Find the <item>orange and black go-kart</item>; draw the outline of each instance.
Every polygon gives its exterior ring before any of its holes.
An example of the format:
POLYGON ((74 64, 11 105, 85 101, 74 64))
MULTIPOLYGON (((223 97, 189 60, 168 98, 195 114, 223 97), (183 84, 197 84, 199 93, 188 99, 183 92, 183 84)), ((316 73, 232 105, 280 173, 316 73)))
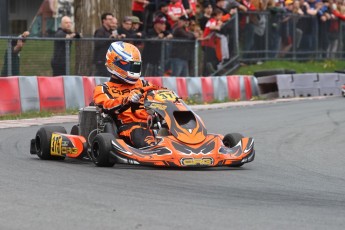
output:
POLYGON ((345 85, 342 85, 342 96, 345 97, 345 85))
POLYGON ((193 112, 176 93, 171 90, 148 86, 141 90, 145 93, 144 103, 139 107, 147 110, 149 116, 146 125, 154 132, 155 145, 142 148, 134 148, 118 137, 117 128, 112 119, 102 112, 101 108, 90 106, 81 109, 79 113, 79 124, 72 127, 71 134, 67 134, 64 127, 56 126, 41 127, 36 134, 35 138, 31 140, 31 154, 37 154, 40 159, 64 159, 65 157, 91 159, 97 167, 111 167, 117 163, 152 166, 175 167, 201 167, 228 166, 239 167, 254 160, 255 153, 254 146, 254 139, 250 137, 244 137, 238 133, 232 133, 224 135, 208 133, 203 122, 198 115, 193 112))

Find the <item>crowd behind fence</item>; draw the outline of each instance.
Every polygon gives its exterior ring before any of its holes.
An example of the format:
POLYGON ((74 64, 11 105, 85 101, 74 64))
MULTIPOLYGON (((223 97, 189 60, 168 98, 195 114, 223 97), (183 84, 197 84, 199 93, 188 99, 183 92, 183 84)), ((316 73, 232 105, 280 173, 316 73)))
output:
MULTIPOLYGON (((172 76, 172 64, 181 52, 186 54, 181 57, 188 60, 188 76, 205 76, 206 71, 211 75, 222 75, 221 69, 230 69, 235 62, 254 63, 262 61, 282 59, 283 60, 307 60, 336 59, 345 59, 345 37, 342 33, 345 29, 345 23, 337 19, 323 22, 314 16, 297 15, 284 13, 257 12, 255 13, 244 13, 236 14, 224 27, 219 33, 225 36, 230 56, 226 63, 213 70, 205 71, 208 67, 205 57, 206 55, 200 40, 195 41, 172 39, 159 40, 155 39, 122 39, 134 44, 142 51, 143 65, 142 76, 172 76), (252 16, 256 18, 255 23, 251 20, 252 16)), ((0 65, 3 71, 2 76, 22 75, 27 76, 52 76, 51 62, 54 48, 54 41, 61 40, 65 41, 66 75, 72 75, 95 76, 95 71, 93 63, 94 42, 103 40, 110 43, 115 40, 86 37, 78 39, 63 39, 39 37, 30 37, 26 39, 25 46, 20 53, 20 62, 14 63, 11 52, 11 44, 19 37, 0 37, 0 50, 1 54, 0 65), (18 74, 14 72, 13 64, 20 65, 18 74), (5 68, 4 63, 8 64, 5 68)))

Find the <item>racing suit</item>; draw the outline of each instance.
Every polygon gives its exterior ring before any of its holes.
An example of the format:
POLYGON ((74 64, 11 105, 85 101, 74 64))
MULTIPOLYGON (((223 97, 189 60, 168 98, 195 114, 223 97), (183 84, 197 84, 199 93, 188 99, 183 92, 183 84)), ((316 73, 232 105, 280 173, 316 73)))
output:
MULTIPOLYGON (((154 138, 151 130, 147 126, 147 119, 149 115, 147 113, 144 109, 138 107, 134 108, 136 106, 130 106, 126 101, 132 89, 139 89, 146 86, 152 85, 145 80, 139 79, 134 85, 122 83, 112 78, 110 81, 97 86, 94 90, 94 101, 96 105, 102 107, 103 112, 112 117, 118 128, 118 134, 125 142, 137 148, 145 147, 154 144, 154 138)), ((139 102, 143 103, 143 98, 141 98, 139 102)))

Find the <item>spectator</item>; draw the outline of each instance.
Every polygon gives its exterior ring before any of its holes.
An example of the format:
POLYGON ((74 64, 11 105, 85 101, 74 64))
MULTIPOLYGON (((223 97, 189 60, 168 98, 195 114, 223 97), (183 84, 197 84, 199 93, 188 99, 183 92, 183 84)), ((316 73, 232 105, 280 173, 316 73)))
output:
MULTIPOLYGON (((111 43, 111 40, 107 41, 103 40, 99 40, 94 42, 94 53, 93 62, 95 66, 95 75, 98 76, 108 76, 108 73, 106 69, 104 64, 105 62, 105 58, 104 54, 108 51, 107 50, 111 43)), ((112 35, 112 28, 115 28, 114 22, 115 22, 113 18, 114 18, 113 14, 109 13, 102 13, 101 18, 102 26, 95 31, 94 36, 96 38, 115 38, 113 37, 118 35, 112 35)), ((116 23, 117 25, 117 21, 116 19, 116 23)))
POLYGON ((233 9, 238 9, 245 12, 247 11, 247 7, 240 3, 235 0, 218 0, 215 6, 223 11, 223 14, 228 14, 233 9))
MULTIPOLYGON (((59 40, 55 40, 54 43, 54 51, 53 56, 51 62, 52 69, 53 71, 52 75, 55 76, 67 75, 66 68, 66 42, 70 42, 71 41, 59 40)), ((66 16, 64 16, 63 18, 62 16, 60 27, 57 31, 55 35, 56 38, 67 38, 65 39, 79 38, 81 37, 79 33, 72 32, 72 21, 70 17, 66 16)))
MULTIPOLYGON (((134 16, 131 17, 132 23, 132 28, 133 37, 138 39, 143 37, 143 32, 142 34, 141 27, 142 23, 139 19, 138 17, 134 16)), ((139 41, 134 41, 133 43, 141 52, 143 49, 143 42, 139 41)))
MULTIPOLYGON (((254 15, 252 22, 253 22, 254 34, 254 42, 252 50, 257 52, 253 55, 255 59, 260 58, 264 58, 263 51, 265 50, 266 42, 266 26, 268 23, 268 15, 264 13, 267 10, 268 4, 274 4, 269 2, 269 0, 255 0, 251 2, 253 3, 258 13, 254 15)), ((256 64, 262 64, 262 61, 258 60, 256 64)))
POLYGON ((136 37, 132 29, 132 18, 128 16, 124 17, 122 24, 118 29, 118 33, 121 37, 126 38, 134 38, 136 37))
MULTIPOLYGON (((172 46, 171 58, 172 72, 172 76, 189 76, 189 67, 188 63, 193 60, 193 52, 191 52, 194 48, 194 43, 187 42, 185 43, 178 42, 174 42, 172 46)), ((183 15, 179 19, 177 23, 176 27, 173 31, 173 37, 177 39, 189 40, 194 41, 198 35, 188 31, 187 30, 189 23, 187 17, 183 15)))
POLYGON ((312 50, 315 50, 316 46, 316 39, 317 35, 316 33, 318 24, 317 19, 315 16, 317 13, 317 9, 310 6, 308 1, 304 0, 300 0, 300 7, 302 11, 304 16, 300 18, 298 22, 297 27, 298 28, 303 32, 303 34, 299 51, 301 51, 300 57, 302 58, 306 58, 310 55, 307 54, 312 50))
POLYGON ((149 29, 144 38, 150 39, 145 44, 143 52, 143 56, 145 60, 144 68, 145 70, 145 76, 162 76, 164 72, 164 64, 165 66, 164 60, 161 60, 161 56, 162 48, 165 44, 157 41, 161 41, 164 39, 169 39, 173 37, 172 34, 166 31, 166 23, 167 19, 161 15, 157 15, 153 20, 154 25, 152 29, 149 29))
POLYGON ((256 6, 253 4, 254 0, 253 1, 247 0, 243 0, 241 1, 244 6, 246 6, 247 10, 248 13, 242 14, 240 16, 240 30, 243 31, 244 38, 241 38, 241 41, 243 41, 243 49, 244 53, 243 58, 246 59, 252 58, 252 53, 249 53, 253 50, 254 42, 254 28, 256 21, 256 16, 255 11, 257 11, 256 6))
POLYGON ((171 32, 172 30, 171 26, 169 22, 169 14, 168 16, 169 4, 167 2, 164 2, 160 3, 160 4, 157 12, 155 12, 155 16, 161 15, 162 16, 168 19, 166 22, 166 31, 171 32))
POLYGON ((345 21, 345 16, 342 12, 343 0, 336 0, 335 2, 331 4, 330 8, 332 12, 329 29, 329 43, 327 49, 327 58, 335 58, 339 55, 336 54, 339 49, 340 45, 339 37, 340 29, 341 24, 339 20, 345 21))
POLYGON ((11 73, 8 72, 8 50, 6 49, 4 57, 4 62, 3 67, 1 72, 1 76, 16 76, 20 75, 20 52, 22 49, 25 43, 25 38, 29 36, 30 35, 29 31, 26 31, 19 35, 18 40, 12 40, 11 43, 11 73))
POLYGON ((298 48, 302 37, 303 31, 297 28, 294 34, 294 23, 293 17, 297 17, 299 15, 303 15, 303 11, 299 8, 299 3, 297 3, 292 0, 286 0, 285 3, 286 12, 286 16, 283 18, 282 25, 282 47, 280 56, 283 57, 285 56, 287 52, 289 52, 293 45, 295 44, 295 47, 298 48))
POLYGON ((322 0, 322 6, 319 10, 317 14, 320 19, 319 22, 319 47, 322 52, 322 58, 329 58, 327 55, 327 50, 330 42, 331 37, 329 33, 330 24, 331 22, 332 10, 330 7, 330 1, 328 0, 322 0))
POLYGON ((178 0, 170 0, 170 2, 168 10, 168 14, 169 18, 168 19, 171 26, 173 28, 175 24, 179 18, 179 17, 183 15, 187 15, 186 11, 182 3, 178 0))
POLYGON ((119 39, 123 38, 120 34, 119 36, 118 29, 118 20, 114 17, 113 17, 110 25, 110 29, 112 34, 110 37, 112 38, 119 39))
POLYGON ((143 22, 143 31, 145 32, 149 31, 147 30, 153 27, 153 26, 154 12, 156 12, 158 8, 159 4, 159 2, 162 2, 162 0, 149 0, 149 4, 145 7, 144 12, 144 19, 142 20, 143 22))
POLYGON ((150 2, 146 0, 132 0, 132 15, 138 17, 140 21, 144 21, 144 12, 145 8, 150 2))
POLYGON ((197 23, 196 19, 194 16, 189 18, 189 25, 187 29, 187 31, 189 31, 195 34, 196 38, 201 38, 203 33, 200 27, 197 23))
POLYGON ((221 10, 217 9, 215 9, 212 13, 210 20, 207 22, 203 35, 203 39, 202 44, 204 52, 204 69, 203 73, 206 77, 214 72, 215 72, 216 68, 220 61, 216 53, 216 47, 217 49, 216 43, 218 40, 215 32, 221 30, 222 23, 221 18, 223 14, 221 10))
POLYGON ((142 25, 143 24, 138 17, 134 16, 131 17, 132 23, 132 28, 131 28, 134 33, 135 33, 137 37, 142 37, 142 31, 140 27, 140 25, 142 25))
POLYGON ((193 17, 193 16, 195 17, 196 16, 197 6, 197 0, 185 0, 184 4, 183 4, 185 9, 188 16, 189 17, 193 17))
POLYGON ((207 22, 211 17, 211 16, 213 9, 211 4, 209 3, 211 2, 205 1, 203 5, 203 14, 201 18, 199 19, 199 23, 200 27, 204 32, 205 28, 207 22))

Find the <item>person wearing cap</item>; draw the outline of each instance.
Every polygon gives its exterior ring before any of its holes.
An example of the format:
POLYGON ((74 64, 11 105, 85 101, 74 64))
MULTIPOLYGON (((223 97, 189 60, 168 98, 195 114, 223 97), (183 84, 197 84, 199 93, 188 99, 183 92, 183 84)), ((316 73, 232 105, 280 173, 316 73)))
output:
POLYGON ((132 28, 131 28, 133 32, 133 34, 137 37, 135 38, 140 38, 142 37, 142 33, 141 26, 143 24, 137 16, 133 16, 131 17, 132 23, 132 28))
POLYGON ((164 63, 161 63, 161 51, 162 43, 157 41, 163 39, 170 39, 173 37, 171 33, 166 30, 166 24, 167 18, 161 15, 156 15, 153 20, 153 28, 150 28, 144 36, 147 40, 144 45, 143 56, 145 60, 144 66, 145 76, 163 76, 164 70, 164 63))
POLYGON ((169 17, 168 13, 169 9, 169 4, 166 2, 164 1, 160 3, 158 9, 155 13, 155 16, 161 15, 165 17, 166 19, 167 17, 166 26, 166 31, 172 32, 172 28, 169 22, 169 17))
POLYGON ((121 37, 126 38, 136 38, 136 36, 133 30, 132 29, 132 25, 133 25, 132 21, 132 17, 128 16, 125 16, 123 20, 121 25, 118 29, 118 33, 121 37))
POLYGON ((177 42, 177 41, 172 44, 171 57, 172 72, 171 75, 174 76, 189 76, 189 64, 193 59, 193 52, 192 52, 194 45, 194 41, 197 37, 197 35, 191 32, 187 31, 187 28, 189 24, 188 18, 185 15, 181 15, 173 31, 173 35, 174 39, 186 40, 186 42, 177 42))

